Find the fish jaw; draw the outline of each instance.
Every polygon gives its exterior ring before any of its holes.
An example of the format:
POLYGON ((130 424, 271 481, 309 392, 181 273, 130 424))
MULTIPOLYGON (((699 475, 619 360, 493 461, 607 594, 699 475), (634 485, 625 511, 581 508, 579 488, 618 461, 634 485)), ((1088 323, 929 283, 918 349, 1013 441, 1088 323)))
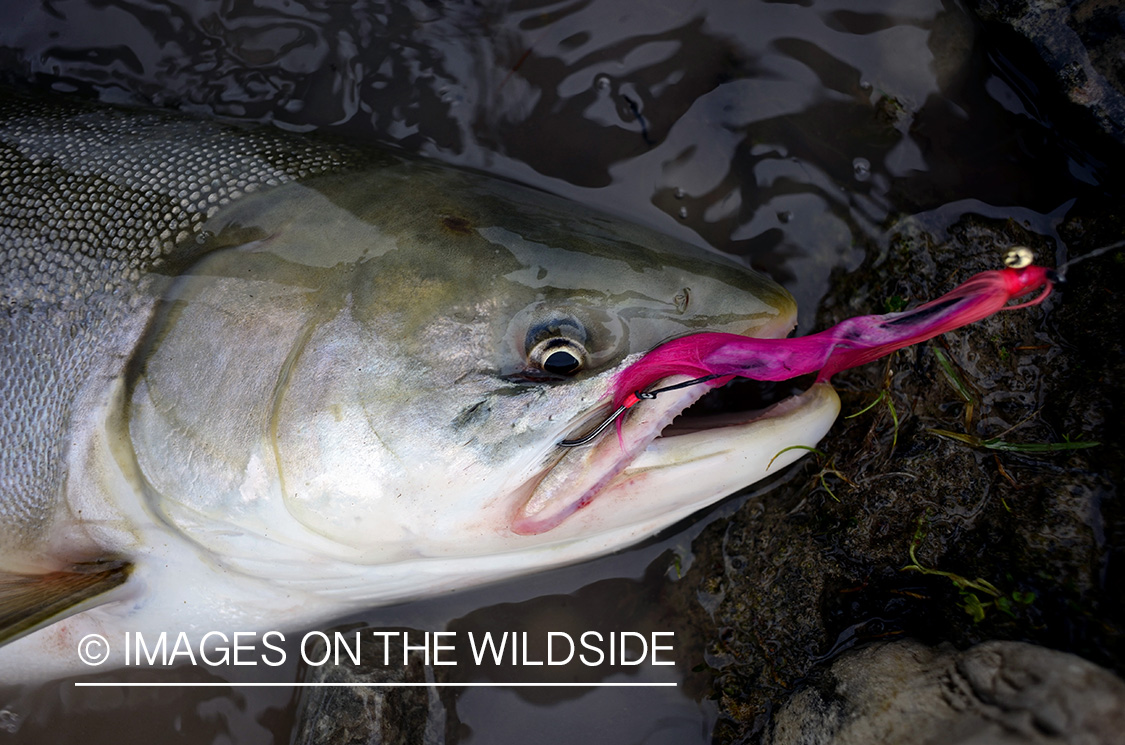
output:
MULTIPOLYGON (((801 457, 826 434, 839 413, 840 403, 835 391, 828 384, 820 384, 742 419, 725 417, 721 426, 701 428, 689 433, 660 436, 673 419, 707 392, 705 386, 691 386, 641 403, 630 410, 617 433, 607 432, 591 446, 567 450, 546 473, 530 481, 520 493, 510 526, 514 533, 531 536, 564 529, 564 522, 588 523, 592 521, 616 527, 623 522, 646 524, 658 518, 665 526, 698 509, 776 472, 801 457)), ((660 385, 674 384, 687 378, 673 376, 660 385)))

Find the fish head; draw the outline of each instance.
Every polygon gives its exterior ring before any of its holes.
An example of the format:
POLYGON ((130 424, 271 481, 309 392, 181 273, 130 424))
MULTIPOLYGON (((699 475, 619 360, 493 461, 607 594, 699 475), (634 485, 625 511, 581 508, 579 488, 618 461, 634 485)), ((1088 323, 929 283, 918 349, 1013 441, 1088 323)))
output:
POLYGON ((705 330, 782 337, 794 326, 795 303, 783 288, 731 259, 513 184, 406 160, 393 159, 368 173, 326 177, 253 195, 216 214, 204 227, 205 255, 177 277, 151 332, 131 388, 129 435, 150 503, 185 533, 216 551, 250 534, 357 564, 515 556, 501 575, 582 558, 633 542, 781 467, 770 459, 788 445, 814 445, 835 417, 838 402, 823 386, 758 418, 676 437, 657 437, 679 412, 707 392, 697 385, 634 407, 590 447, 562 448, 558 442, 586 431, 609 414, 613 382, 622 371, 663 340, 705 330))

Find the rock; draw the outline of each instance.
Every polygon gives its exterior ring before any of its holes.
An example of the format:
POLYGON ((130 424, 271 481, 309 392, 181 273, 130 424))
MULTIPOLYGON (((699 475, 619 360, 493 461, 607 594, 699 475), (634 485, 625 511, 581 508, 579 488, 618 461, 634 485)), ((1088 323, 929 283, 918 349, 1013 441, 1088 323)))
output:
POLYGON ((984 643, 959 653, 947 645, 934 649, 911 640, 879 644, 838 657, 820 683, 796 693, 778 714, 766 742, 775 745, 821 744, 842 745, 881 743, 885 745, 965 744, 982 745, 1034 745, 1063 742, 1078 745, 1108 745, 1119 742, 1125 727, 1125 683, 1110 672, 1076 656, 1025 643, 996 641, 984 643))
MULTIPOLYGON (((371 635, 371 629, 352 627, 325 631, 330 639, 340 630, 349 641, 356 637, 361 640, 359 664, 353 664, 345 656, 338 665, 332 659, 319 666, 306 665, 301 680, 339 685, 306 688, 299 704, 293 745, 428 745, 445 742, 447 714, 436 688, 423 686, 413 687, 378 686, 372 684, 433 682, 433 667, 425 665, 417 652, 411 651, 408 665, 402 666, 403 654, 402 636, 392 637, 385 651, 382 638, 371 635), (385 658, 391 663, 382 665, 385 658)), ((326 655, 326 644, 322 641, 310 645, 309 658, 316 661, 326 655)), ((389 631, 408 631, 412 639, 421 637, 421 632, 398 629, 389 631)))
MULTIPOLYGON (((822 661, 854 645, 899 635, 966 648, 993 639, 1028 642, 1080 655, 1119 673, 1125 668, 1125 601, 1120 591, 1125 521, 1118 494, 1125 454, 1119 411, 1124 411, 1125 345, 1119 331, 1125 315, 1119 287, 1125 286, 1125 252, 1119 250, 1073 265, 1065 288, 1041 306, 1004 313, 835 378, 845 413, 819 447, 825 455, 805 461, 759 500, 751 500, 728 520, 711 524, 694 543, 695 559, 685 589, 696 588, 695 600, 708 610, 714 632, 705 656, 719 704, 717 742, 757 742, 769 726, 770 716, 822 661), (984 440, 1023 446, 1064 444, 1069 437, 1101 443, 1089 449, 1003 450, 984 446, 984 440), (971 413, 939 363, 940 351, 974 400, 971 413), (972 443, 935 435, 937 429, 969 436, 972 443)), ((1053 248, 1017 223, 966 215, 949 222, 904 219, 887 247, 856 272, 837 275, 815 326, 822 329, 850 316, 884 310, 885 305, 931 299, 980 270, 996 268, 1008 245, 1028 244, 1050 265, 1053 248)), ((1058 228, 1067 245, 1089 250, 1116 241, 1124 226, 1095 205, 1085 214, 1076 208, 1058 228)))
POLYGON ((1125 11, 1116 0, 970 0, 969 7, 986 22, 1007 28, 1028 41, 1053 76, 1063 95, 1092 114, 1102 129, 1120 142, 1125 143, 1125 11))

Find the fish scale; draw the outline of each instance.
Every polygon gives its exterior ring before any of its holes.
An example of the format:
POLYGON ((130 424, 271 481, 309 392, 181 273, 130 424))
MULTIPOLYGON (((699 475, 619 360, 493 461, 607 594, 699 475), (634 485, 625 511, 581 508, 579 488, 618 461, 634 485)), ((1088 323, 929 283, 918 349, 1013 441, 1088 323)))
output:
POLYGON ((7 93, 0 97, 0 290, 3 310, 0 332, 0 460, 0 552, 29 545, 44 533, 61 500, 68 424, 83 383, 116 375, 143 325, 125 320, 146 316, 153 301, 142 276, 190 259, 194 241, 186 242, 216 210, 238 196, 305 176, 352 167, 363 159, 350 150, 279 133, 176 118, 159 113, 87 106, 77 102, 43 104, 32 98, 7 93), (19 412, 36 412, 29 425, 19 412), (153 164, 150 152, 161 152, 162 158, 153 164))

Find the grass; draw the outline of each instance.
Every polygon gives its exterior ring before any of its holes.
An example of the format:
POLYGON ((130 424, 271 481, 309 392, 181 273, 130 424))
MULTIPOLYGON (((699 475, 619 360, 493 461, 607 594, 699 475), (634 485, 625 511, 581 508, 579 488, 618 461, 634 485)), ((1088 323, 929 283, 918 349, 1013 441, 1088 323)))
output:
POLYGON ((833 490, 829 487, 825 477, 829 475, 835 476, 849 485, 854 487, 854 483, 834 467, 834 458, 823 451, 814 447, 799 445, 792 445, 777 452, 767 466, 767 470, 780 455, 791 450, 799 449, 810 452, 817 456, 819 462, 823 463, 821 470, 817 475, 820 485, 834 501, 838 502, 842 501, 835 494, 833 490))
POLYGON ((1063 442, 1051 443, 1023 443, 1009 442, 998 437, 985 439, 972 435, 940 429, 928 429, 929 433, 942 437, 962 442, 973 447, 1001 451, 1027 453, 1047 453, 1083 449, 1099 446, 1101 443, 1097 441, 1087 441, 1075 438, 1071 439, 1069 435, 1064 435, 1063 442))
POLYGON ((970 388, 962 379, 944 352, 935 346, 933 350, 936 358, 946 378, 965 405, 965 433, 960 433, 942 429, 928 429, 929 433, 964 443, 972 447, 996 451, 1024 453, 1048 453, 1083 449, 1098 446, 1100 442, 1083 440, 1064 435, 1063 442, 1053 443, 1025 443, 1013 442, 1003 439, 1006 435, 1025 423, 1027 419, 1018 423, 996 437, 984 438, 969 434, 977 401, 970 388))
POLYGON ((938 346, 933 346, 933 351, 941 369, 947 380, 958 394, 965 406, 965 428, 969 429, 972 421, 976 402, 975 397, 969 387, 961 378, 944 352, 938 346))
POLYGON ((892 394, 890 392, 892 371, 891 366, 892 357, 887 359, 884 371, 883 384, 878 396, 869 404, 855 413, 845 416, 844 419, 851 419, 859 416, 867 412, 881 402, 885 403, 893 422, 893 431, 891 453, 896 449, 900 425, 892 394))
POLYGON ((957 588, 961 598, 961 608, 978 623, 985 619, 988 608, 992 607, 1014 617, 1016 608, 1029 605, 1036 599, 1035 593, 1016 591, 1005 593, 984 578, 970 579, 956 573, 922 566, 917 559, 916 552, 925 537, 925 522, 929 516, 929 512, 918 517, 917 526, 908 551, 910 562, 900 571, 914 571, 926 575, 945 577, 957 588))
POLYGON ((852 414, 845 417, 845 419, 855 418, 868 411, 881 402, 885 402, 893 422, 892 452, 897 445, 897 440, 899 429, 899 421, 892 397, 887 388, 884 388, 874 400, 862 409, 852 414))

